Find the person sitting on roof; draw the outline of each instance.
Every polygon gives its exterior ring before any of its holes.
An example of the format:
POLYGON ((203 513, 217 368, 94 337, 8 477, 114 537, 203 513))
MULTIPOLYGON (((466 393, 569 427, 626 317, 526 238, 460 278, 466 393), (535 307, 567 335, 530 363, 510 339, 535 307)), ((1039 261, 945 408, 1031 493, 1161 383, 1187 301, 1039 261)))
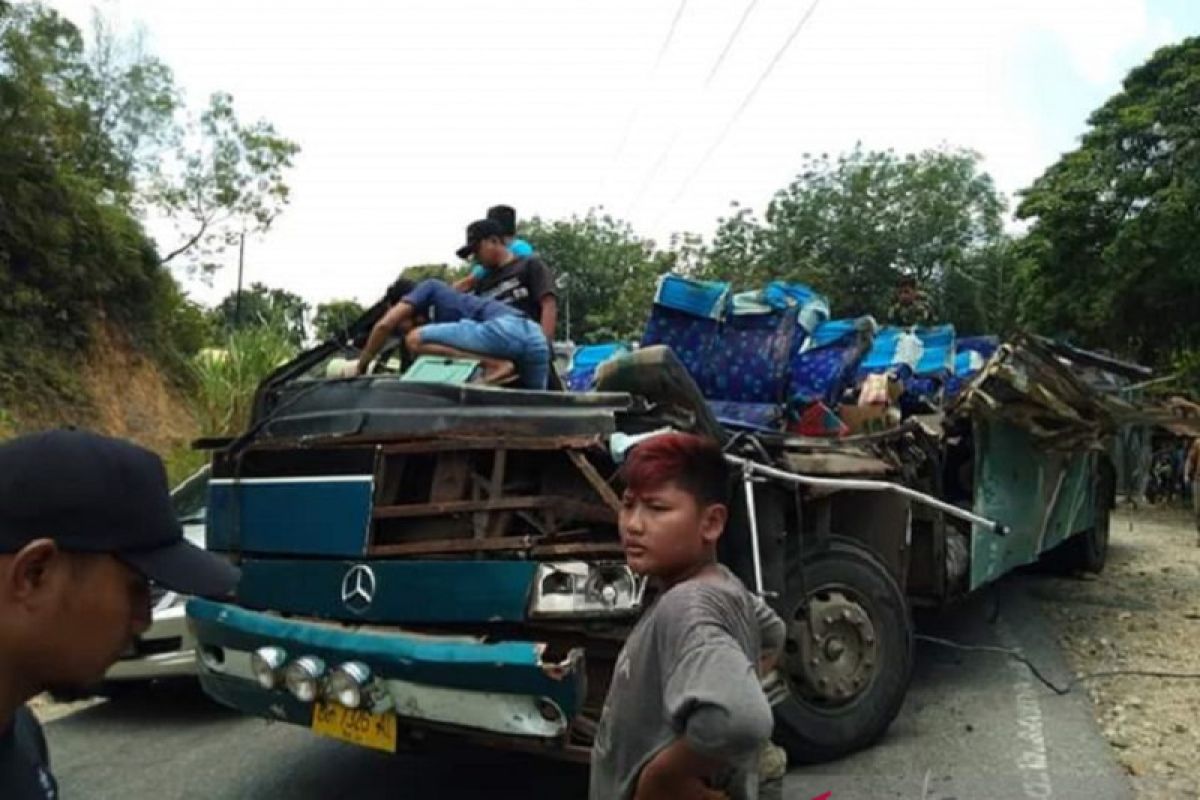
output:
POLYGON ((905 275, 900 278, 897 284, 896 298, 888 311, 889 323, 900 327, 927 326, 932 320, 932 309, 926 297, 918 288, 916 278, 910 275, 905 275))
POLYGON ((351 373, 356 376, 365 373, 372 361, 394 333, 404 333, 406 346, 411 354, 473 359, 482 362, 484 383, 502 383, 517 374, 521 387, 531 389, 546 389, 549 365, 549 346, 541 328, 515 307, 496 301, 458 292, 441 280, 429 279, 414 285, 409 281, 397 282, 402 295, 375 325, 351 373))
POLYGON ((515 238, 515 211, 506 205, 490 208, 488 218, 471 223, 467 230, 468 243, 456 252, 460 258, 471 258, 475 263, 470 274, 454 284, 454 288, 516 306, 541 326, 548 340, 553 341, 557 322, 557 288, 554 274, 544 262, 533 254, 532 247, 522 240, 515 238))

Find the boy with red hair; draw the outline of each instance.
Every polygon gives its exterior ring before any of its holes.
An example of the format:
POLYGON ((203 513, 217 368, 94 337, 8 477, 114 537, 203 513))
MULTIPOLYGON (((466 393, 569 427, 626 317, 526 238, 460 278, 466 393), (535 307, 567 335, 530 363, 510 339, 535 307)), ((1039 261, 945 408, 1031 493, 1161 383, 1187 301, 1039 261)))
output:
POLYGON ((657 582, 662 591, 655 605, 643 614, 619 654, 593 749, 590 800, 746 800, 757 797, 757 760, 772 731, 772 712, 760 685, 758 666, 782 649, 786 630, 781 619, 717 560, 716 546, 727 522, 730 476, 720 449, 712 441, 688 434, 668 433, 644 441, 631 452, 622 474, 626 486, 618 526, 629 567, 657 582))

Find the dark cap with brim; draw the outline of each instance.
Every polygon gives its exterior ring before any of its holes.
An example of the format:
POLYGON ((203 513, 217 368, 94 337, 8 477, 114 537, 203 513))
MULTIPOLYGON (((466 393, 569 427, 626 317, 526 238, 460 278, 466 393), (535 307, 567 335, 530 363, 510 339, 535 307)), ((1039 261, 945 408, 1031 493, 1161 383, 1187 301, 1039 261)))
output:
POLYGON ((464 259, 474 254, 481 242, 492 237, 504 238, 504 229, 497 221, 490 219, 482 219, 470 223, 466 230, 467 243, 456 251, 457 256, 464 259))
POLYGON ((59 430, 19 437, 0 446, 0 553, 16 552, 35 539, 50 538, 65 552, 106 553, 116 557, 160 585, 181 593, 219 597, 232 593, 241 572, 221 557, 188 543, 173 509, 162 462, 154 453, 131 443, 82 431, 59 430))
POLYGON ((240 578, 240 570, 225 560, 181 538, 174 543, 150 550, 116 552, 115 556, 155 583, 180 594, 214 597, 222 597, 232 593, 240 578))

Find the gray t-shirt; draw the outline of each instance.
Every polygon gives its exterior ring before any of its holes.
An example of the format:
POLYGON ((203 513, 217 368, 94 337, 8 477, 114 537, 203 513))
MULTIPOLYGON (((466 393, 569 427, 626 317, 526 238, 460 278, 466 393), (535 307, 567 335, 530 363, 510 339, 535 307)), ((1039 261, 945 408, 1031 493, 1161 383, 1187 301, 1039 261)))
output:
POLYGON ((734 800, 754 800, 757 796, 757 756, 772 731, 772 711, 761 689, 757 668, 761 653, 781 650, 786 632, 783 622, 759 597, 752 595, 734 575, 722 566, 717 574, 689 580, 670 588, 639 620, 619 654, 593 747, 589 797, 593 800, 625 800, 633 797, 642 768, 661 750, 682 736, 694 750, 732 765, 718 783, 734 800))

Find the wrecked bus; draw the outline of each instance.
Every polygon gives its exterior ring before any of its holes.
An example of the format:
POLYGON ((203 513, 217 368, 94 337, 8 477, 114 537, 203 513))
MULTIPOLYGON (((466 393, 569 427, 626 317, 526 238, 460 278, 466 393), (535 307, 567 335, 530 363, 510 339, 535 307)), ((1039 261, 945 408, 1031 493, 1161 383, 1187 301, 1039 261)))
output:
POLYGON ((369 376, 329 380, 333 360, 353 354, 387 305, 382 301, 346 332, 276 371, 259 387, 249 428, 234 438, 199 443, 213 450, 207 545, 239 562, 243 572, 234 602, 192 599, 187 612, 197 640, 200 679, 207 694, 236 709, 384 751, 466 743, 586 761, 617 651, 655 591, 624 565, 616 530, 620 455, 640 437, 666 428, 702 433, 720 440, 739 477, 719 557, 788 621, 786 651, 778 672, 765 682, 777 719, 776 739, 796 762, 827 760, 864 747, 881 736, 900 709, 913 668, 912 606, 943 606, 1024 565, 1049 556, 1065 568, 1099 570, 1104 564, 1115 477, 1102 445, 1123 412, 1119 402, 1092 391, 1073 366, 1069 349, 1032 337, 958 342, 952 328, 880 329, 870 320, 831 320, 823 300, 803 287, 782 286, 731 296, 728 287, 668 276, 661 282, 641 346, 597 365, 585 392, 525 391, 472 384, 474 364, 423 358, 409 364, 399 345, 383 352, 369 376))

